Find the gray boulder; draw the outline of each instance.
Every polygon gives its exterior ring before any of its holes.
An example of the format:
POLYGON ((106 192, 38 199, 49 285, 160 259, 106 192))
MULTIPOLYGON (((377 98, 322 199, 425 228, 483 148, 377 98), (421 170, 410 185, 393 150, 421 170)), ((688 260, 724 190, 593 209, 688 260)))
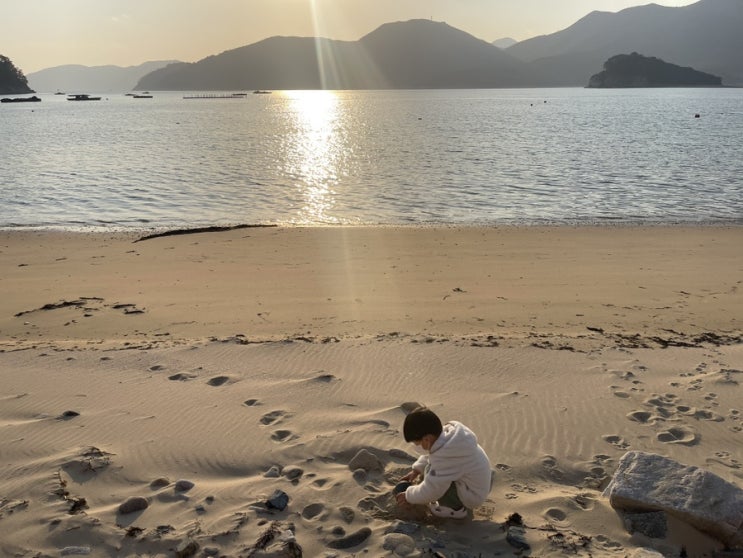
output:
POLYGON ((381 461, 376 455, 365 449, 360 449, 349 463, 349 468, 353 471, 358 469, 362 469, 368 472, 383 472, 385 468, 384 464, 381 461))
POLYGON ((687 466, 660 455, 632 451, 625 454, 620 460, 613 479, 605 491, 613 508, 626 512, 663 511, 716 538, 731 547, 743 546, 743 490, 708 471, 694 466, 687 466))

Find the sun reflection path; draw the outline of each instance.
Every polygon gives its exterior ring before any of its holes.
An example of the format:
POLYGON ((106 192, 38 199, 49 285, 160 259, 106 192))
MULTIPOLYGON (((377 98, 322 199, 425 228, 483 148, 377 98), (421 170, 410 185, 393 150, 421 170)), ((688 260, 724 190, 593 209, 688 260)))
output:
POLYGON ((289 156, 286 162, 288 172, 298 179, 299 193, 303 201, 303 206, 299 213, 299 221, 306 224, 317 223, 333 224, 341 221, 332 214, 336 192, 334 188, 339 182, 345 154, 345 147, 340 128, 339 100, 335 92, 322 90, 286 92, 289 103, 289 108, 294 130, 290 140, 289 156))

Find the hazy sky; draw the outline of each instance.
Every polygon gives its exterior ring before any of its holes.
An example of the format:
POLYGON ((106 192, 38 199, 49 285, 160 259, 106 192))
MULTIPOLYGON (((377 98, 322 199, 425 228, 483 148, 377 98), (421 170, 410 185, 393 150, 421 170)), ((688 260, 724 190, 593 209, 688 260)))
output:
MULTIPOLYGON (((147 61, 172 59, 193 61, 275 35, 318 36, 354 41, 385 22, 422 18, 443 21, 489 42, 507 36, 519 40, 564 29, 593 10, 616 12, 627 7, 649 3, 641 0, 37 0, 29 1, 1 0, 0 17, 0 53, 8 57, 26 74, 49 67, 67 64, 131 66, 147 61)), ((697 0, 655 0, 663 6, 680 6, 692 4, 697 0)))

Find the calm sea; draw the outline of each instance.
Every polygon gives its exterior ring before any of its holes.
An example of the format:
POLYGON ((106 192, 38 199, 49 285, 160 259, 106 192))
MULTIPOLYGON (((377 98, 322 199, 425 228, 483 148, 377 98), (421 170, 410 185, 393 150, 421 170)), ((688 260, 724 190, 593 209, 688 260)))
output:
POLYGON ((42 95, 42 103, 0 105, 0 228, 33 227, 76 229, 166 228, 239 224, 359 224, 720 223, 743 223, 743 89, 677 89, 595 90, 569 89, 282 92, 231 99, 183 99, 183 93, 155 93, 151 100, 111 94, 96 102, 68 102, 64 96, 42 95))

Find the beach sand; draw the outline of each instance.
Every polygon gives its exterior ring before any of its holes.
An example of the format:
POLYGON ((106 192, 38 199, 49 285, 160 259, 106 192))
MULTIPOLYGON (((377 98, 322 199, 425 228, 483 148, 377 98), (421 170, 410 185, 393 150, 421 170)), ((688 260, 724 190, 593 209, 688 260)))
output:
POLYGON ((675 519, 662 539, 629 533, 602 493, 622 455, 629 450, 649 451, 707 469, 739 487, 743 485, 743 227, 491 227, 359 227, 303 228, 261 227, 137 240, 133 233, 85 234, 21 231, 0 233, 0 556, 220 556, 285 556, 271 551, 291 530, 304 556, 566 556, 629 556, 640 547, 653 548, 668 556, 710 556, 723 545, 675 519), (417 455, 414 445, 405 443, 400 433, 406 410, 417 403, 429 406, 445 420, 459 420, 474 429, 496 472, 490 498, 466 520, 443 520, 395 507, 389 492, 417 455), (506 540, 505 519, 516 512, 522 517, 530 550, 521 552, 506 540), (373 454, 380 470, 356 471, 352 460, 361 449, 373 454), (289 497, 285 510, 268 509, 265 503, 279 489, 289 497), (124 514, 119 506, 126 505, 148 507, 124 514))

